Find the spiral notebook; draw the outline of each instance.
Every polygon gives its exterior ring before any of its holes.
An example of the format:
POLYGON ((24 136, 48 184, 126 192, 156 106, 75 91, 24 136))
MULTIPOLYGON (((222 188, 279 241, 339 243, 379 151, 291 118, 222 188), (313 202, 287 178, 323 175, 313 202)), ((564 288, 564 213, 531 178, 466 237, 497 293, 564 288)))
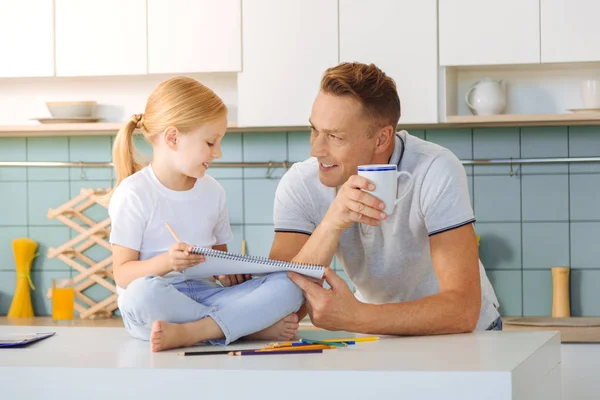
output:
POLYGON ((184 270, 184 274, 190 278, 199 277, 199 278, 218 275, 246 274, 261 275, 275 272, 292 271, 313 278, 318 279, 322 278, 325 270, 324 266, 309 264, 302 264, 270 259, 265 257, 244 255, 195 246, 191 249, 191 253, 205 255, 206 261, 184 270))
POLYGON ((14 333, 0 334, 0 348, 9 347, 23 347, 43 339, 53 336, 56 332, 46 332, 44 333, 14 333))

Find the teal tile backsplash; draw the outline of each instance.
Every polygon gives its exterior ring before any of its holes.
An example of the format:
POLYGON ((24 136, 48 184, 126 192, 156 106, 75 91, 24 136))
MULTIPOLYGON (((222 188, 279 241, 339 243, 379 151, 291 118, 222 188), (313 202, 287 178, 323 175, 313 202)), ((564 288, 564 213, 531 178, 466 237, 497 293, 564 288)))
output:
POLYGON ((523 246, 523 269, 536 269, 540 268, 547 269, 551 266, 565 265, 569 265, 570 256, 569 237, 569 222, 541 222, 533 223, 525 222, 522 224, 523 246))
MULTIPOLYGON (((563 157, 568 157, 568 140, 567 127, 529 127, 521 129, 521 157, 526 158, 563 157)), ((537 164, 529 165, 523 165, 521 168, 523 174, 560 173, 568 173, 568 164, 557 164, 541 165, 537 164)))
POLYGON ((28 211, 27 207, 28 203, 27 188, 27 182, 0 182, 0 211, 2 216, 0 219, 0 226, 28 225, 28 211))
MULTIPOLYGON (((46 137, 42 138, 27 138, 27 161, 62 161, 69 160, 69 138, 65 137, 46 137)), ((31 181, 62 180, 69 180, 69 170, 61 167, 29 167, 27 180, 31 181)))
POLYGON ((567 174, 561 175, 524 175, 521 177, 522 181, 522 217, 523 221, 569 221, 569 178, 567 174))
MULTIPOLYGON (((485 159, 502 158, 500 159, 517 158, 520 156, 520 130, 517 128, 480 128, 478 129, 473 129, 473 157, 476 159, 485 159)), ((501 165, 477 165, 474 168, 476 174, 495 174, 506 175, 506 167, 501 165)))
MULTIPOLYGON (((22 161, 26 161, 27 155, 26 138, 4 138, 0 147, 0 160, 12 162, 22 161)), ((27 180, 26 169, 25 167, 0 167, 0 181, 23 181, 27 180)))
MULTIPOLYGON (((571 315, 600 315, 600 247, 598 243, 600 232, 600 163, 564 164, 513 166, 513 176, 509 176, 509 165, 466 167, 469 189, 477 221, 475 227, 480 239, 480 257, 500 300, 502 315, 550 315, 552 296, 551 266, 571 265, 571 315)), ((0 316, 8 312, 15 285, 15 277, 11 238, 27 236, 39 242, 39 255, 34 261, 32 277, 37 289, 31 293, 36 314, 42 315, 50 313, 50 301, 44 296, 52 278, 77 274, 60 260, 47 258, 48 248, 57 246, 78 234, 57 221, 47 219, 48 209, 55 208, 78 194, 81 188, 106 188, 112 185, 111 169, 80 168, 0 167, 0 316)), ((268 256, 274 235, 272 222, 273 198, 279 179, 286 171, 277 161, 302 161, 310 155, 309 132, 269 133, 227 134, 222 143, 223 158, 219 162, 274 162, 272 168, 210 168, 210 174, 219 180, 225 188, 234 238, 228 247, 231 251, 240 252, 242 239, 247 240, 248 254, 268 256)), ((409 131, 414 135, 447 147, 461 159, 575 157, 600 156, 600 127, 540 127, 409 131)), ((110 137, 46 137, 42 138, 0 138, 0 161, 110 161, 112 141, 110 137)), ((96 220, 108 217, 105 207, 95 206, 85 213, 96 220)), ((84 254, 99 261, 109 253, 105 248, 94 247, 84 254)), ((85 293, 97 301, 106 295, 106 289, 96 285, 85 293)), ((151 146, 139 136, 134 141, 140 153, 151 155, 151 146)), ((348 279, 334 259, 332 265, 344 279, 348 279)))
POLYGON ((474 200, 477 220, 484 222, 511 221, 521 221, 521 196, 520 177, 516 176, 509 176, 506 170, 504 175, 491 176, 479 175, 474 176, 474 200))

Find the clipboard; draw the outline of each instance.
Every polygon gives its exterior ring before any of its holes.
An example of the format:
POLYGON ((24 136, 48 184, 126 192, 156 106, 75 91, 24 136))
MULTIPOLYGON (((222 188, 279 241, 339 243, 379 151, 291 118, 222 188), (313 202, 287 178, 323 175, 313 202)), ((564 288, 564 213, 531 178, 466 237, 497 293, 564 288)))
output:
POLYGON ((44 333, 14 333, 0 334, 0 348, 23 347, 35 342, 45 339, 54 335, 56 332, 46 332, 44 333))

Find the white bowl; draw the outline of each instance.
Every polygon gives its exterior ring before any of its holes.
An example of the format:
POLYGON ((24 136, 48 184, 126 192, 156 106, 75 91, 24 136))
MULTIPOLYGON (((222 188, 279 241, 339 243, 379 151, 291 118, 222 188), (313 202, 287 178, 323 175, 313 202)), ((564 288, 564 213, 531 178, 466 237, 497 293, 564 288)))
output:
POLYGON ((53 118, 63 118, 86 117, 91 117, 93 113, 96 103, 95 101, 65 101, 63 102, 46 102, 46 105, 50 113, 53 118))

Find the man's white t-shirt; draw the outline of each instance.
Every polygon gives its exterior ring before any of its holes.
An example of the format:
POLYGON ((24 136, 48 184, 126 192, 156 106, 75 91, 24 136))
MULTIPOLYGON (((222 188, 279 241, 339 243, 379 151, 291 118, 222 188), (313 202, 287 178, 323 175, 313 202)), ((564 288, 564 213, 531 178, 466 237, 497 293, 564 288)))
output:
MULTIPOLYGON (((191 245, 206 247, 225 244, 232 239, 233 235, 229 222, 225 192, 222 186, 213 178, 207 175, 197 180, 193 188, 186 191, 174 191, 164 186, 158 179, 150 165, 123 180, 115 190, 111 198, 108 211, 111 219, 111 227, 110 242, 140 252, 139 259, 146 260, 168 251, 175 240, 166 227, 165 222, 169 223, 181 241, 191 245)), ((185 271, 181 272, 174 271, 162 276, 174 282, 187 279, 185 271)), ((118 292, 122 293, 123 289, 117 287, 118 292)))
MULTIPOLYGON (((356 297, 361 301, 373 304, 384 304, 410 301, 439 293, 439 284, 431 261, 429 237, 433 235, 471 223, 475 220, 469 196, 465 170, 460 161, 452 152, 438 145, 401 131, 396 134, 394 151, 388 163, 399 165, 398 170, 411 172, 413 182, 412 189, 397 205, 393 213, 378 227, 355 223, 343 232, 336 253, 344 270, 356 288, 356 297)), ((336 188, 327 187, 320 182, 318 162, 314 157, 294 165, 282 178, 277 189, 274 207, 274 223, 276 232, 291 232, 311 234, 323 219, 336 195, 336 188)), ((476 330, 485 330, 499 315, 497 310, 499 303, 480 261, 479 265, 482 291, 482 306, 476 330)), ((398 193, 404 193, 403 184, 405 177, 400 177, 398 193)))

